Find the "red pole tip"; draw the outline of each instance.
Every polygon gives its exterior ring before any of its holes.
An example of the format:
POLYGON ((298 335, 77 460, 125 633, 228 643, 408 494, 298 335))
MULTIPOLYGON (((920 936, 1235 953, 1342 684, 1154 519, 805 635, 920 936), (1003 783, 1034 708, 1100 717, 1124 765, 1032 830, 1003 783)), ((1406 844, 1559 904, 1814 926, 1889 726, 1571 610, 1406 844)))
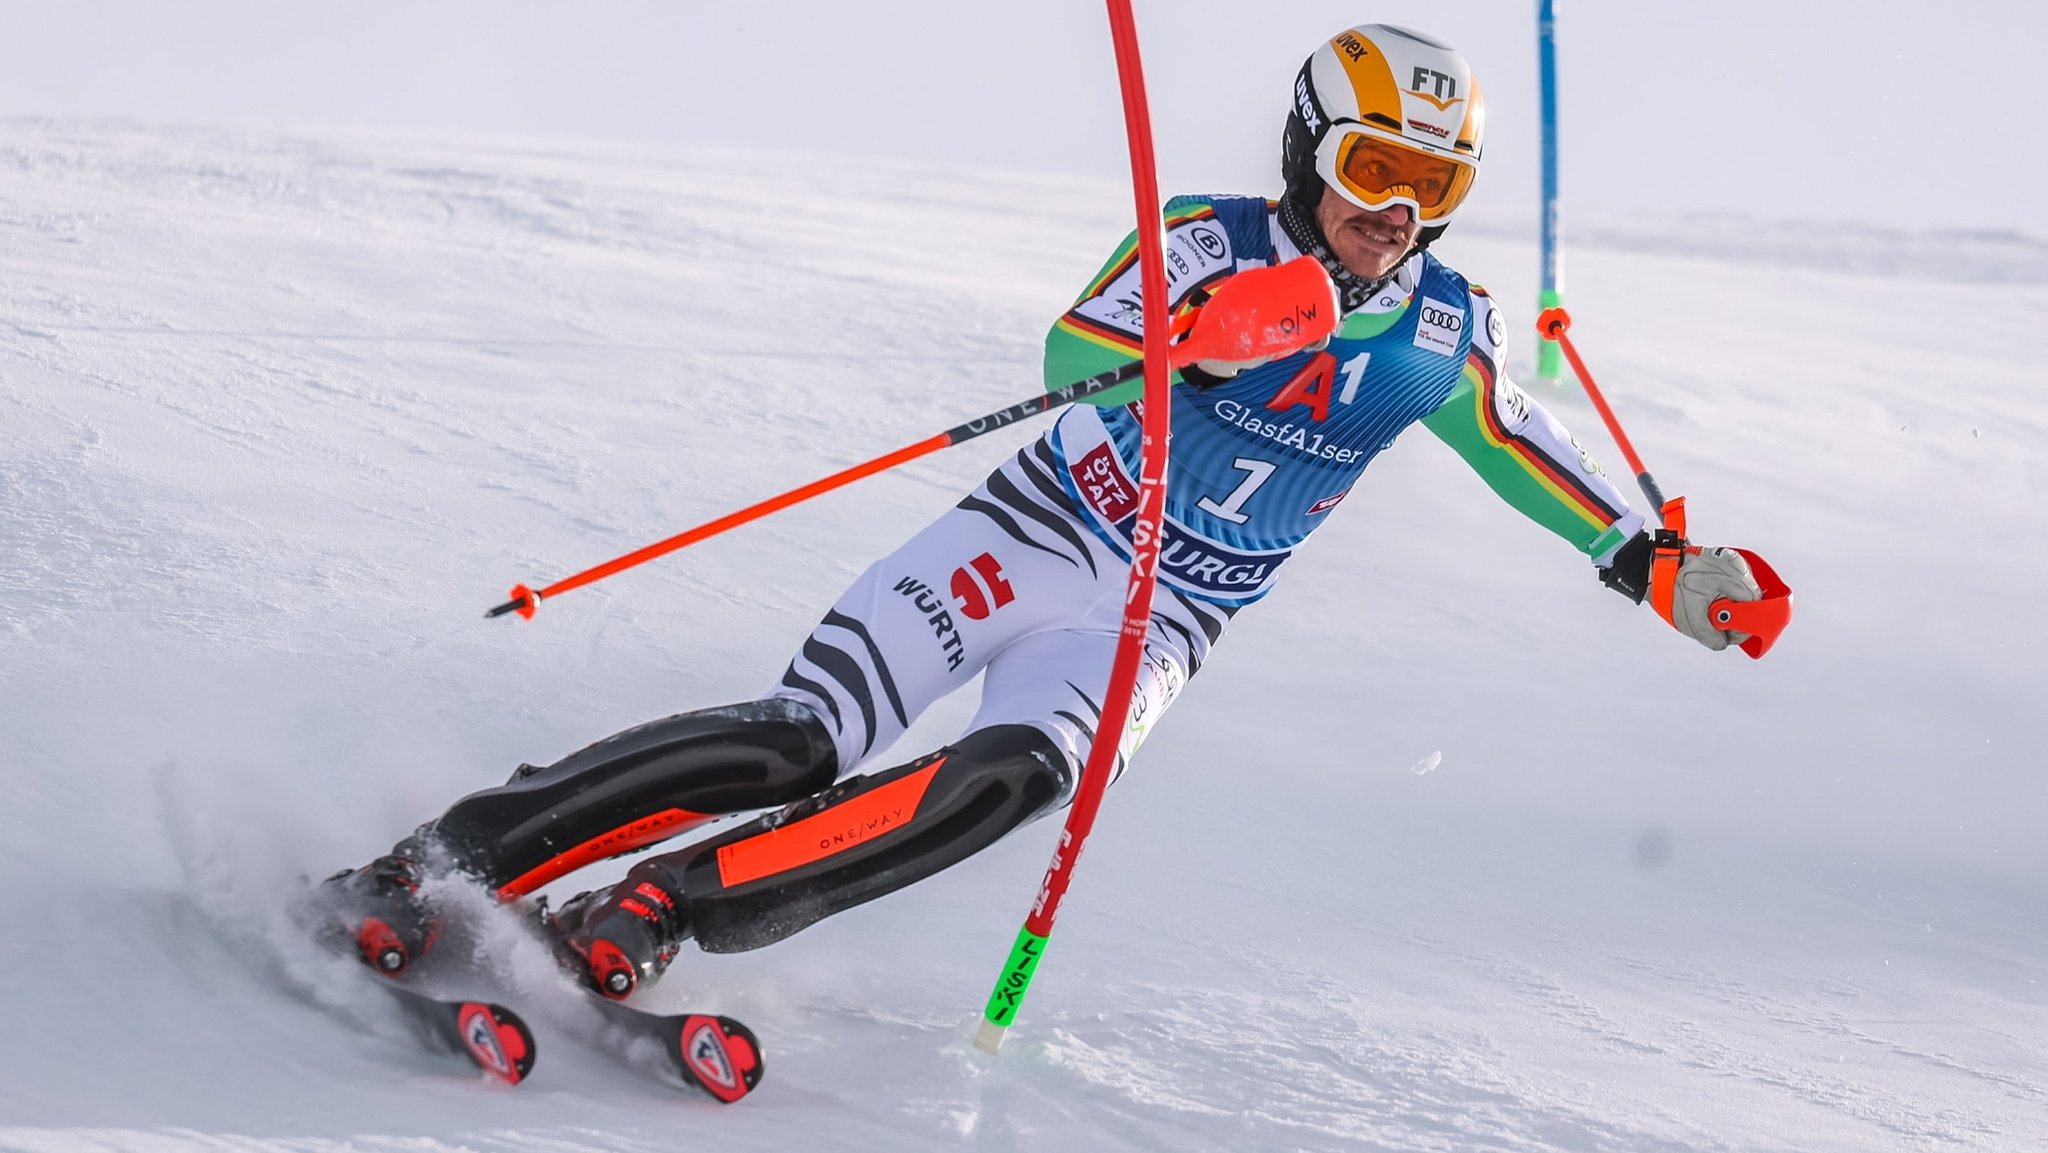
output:
POLYGON ((513 587, 508 596, 519 604, 515 611, 523 619, 532 620, 540 600, 540 596, 522 583, 513 587))
POLYGON ((1571 319, 1567 311, 1562 307, 1552 307, 1543 310, 1536 319, 1537 328, 1540 335, 1550 339, 1556 339, 1571 326, 1571 319))

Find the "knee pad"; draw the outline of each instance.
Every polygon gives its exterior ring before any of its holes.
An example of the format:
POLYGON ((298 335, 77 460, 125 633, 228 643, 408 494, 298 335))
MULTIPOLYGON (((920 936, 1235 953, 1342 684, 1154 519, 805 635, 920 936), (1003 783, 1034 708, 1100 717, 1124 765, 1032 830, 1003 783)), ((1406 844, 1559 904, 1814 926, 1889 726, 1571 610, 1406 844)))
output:
POLYGON ((782 939, 819 920, 927 877, 996 842, 1010 831, 1054 807, 1071 785, 1071 773, 1064 755, 1048 735, 1029 725, 1003 725, 981 730, 923 759, 876 774, 856 777, 689 850, 683 877, 697 939, 708 952, 741 951, 782 939))
POLYGON ((676 715, 626 730, 545 767, 523 766, 506 785, 465 796, 422 834, 455 868, 478 877, 507 900, 529 893, 577 867, 660 842, 721 814, 786 804, 831 785, 837 770, 832 734, 813 712, 798 703, 773 699, 676 715))

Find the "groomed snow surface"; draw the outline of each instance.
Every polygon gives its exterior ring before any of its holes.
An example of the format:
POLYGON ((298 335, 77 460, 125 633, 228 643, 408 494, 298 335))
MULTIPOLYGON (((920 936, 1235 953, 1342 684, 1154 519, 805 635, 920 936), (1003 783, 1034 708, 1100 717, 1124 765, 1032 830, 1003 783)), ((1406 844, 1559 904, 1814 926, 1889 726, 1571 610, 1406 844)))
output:
MULTIPOLYGON (((1690 496, 1695 539, 1761 550, 1799 591, 1799 619, 1766 661, 1703 651, 1596 584, 1582 559, 1496 501, 1448 450, 1418 430, 1381 459, 1267 603, 1247 613, 1112 794, 1028 1006, 999 1058, 972 1050, 973 1025, 1057 835, 1049 819, 945 875, 749 955, 686 954, 651 1002, 736 1014, 765 1039, 767 1082, 729 1109, 609 1060, 535 948, 506 946, 505 978, 541 1032, 531 1083, 504 1090, 404 1042, 350 963, 305 955, 279 913, 304 878, 363 861, 455 797, 634 723, 759 693, 845 581, 946 506, 1036 429, 1017 429, 911 465, 548 605, 533 622, 480 619, 514 581, 545 582, 1033 393, 1041 333, 1129 226, 1122 185, 869 162, 393 136, 261 135, 19 120, 0 124, 0 867, 0 1148, 31 1151, 1142 1150, 2013 1150, 2048 1147, 2043 616, 2044 409, 2036 336, 2048 322, 2048 260, 2028 237, 1914 236, 1737 221, 1590 222, 1569 260, 1576 335, 1666 490, 1690 496)), ((1440 250, 1528 320, 1536 258, 1525 229, 1473 221, 1440 250)), ((1578 394, 1533 386, 1615 473, 1626 471, 1578 394)), ((970 713, 958 699, 920 723, 899 755, 946 741, 970 713)))

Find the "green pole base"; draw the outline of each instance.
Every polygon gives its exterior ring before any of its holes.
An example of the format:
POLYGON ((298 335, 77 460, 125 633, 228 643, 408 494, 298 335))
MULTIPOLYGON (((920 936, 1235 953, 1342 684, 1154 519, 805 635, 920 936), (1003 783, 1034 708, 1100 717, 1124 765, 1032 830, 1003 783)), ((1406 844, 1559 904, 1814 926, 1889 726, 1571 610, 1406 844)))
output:
POLYGON ((1021 927, 1008 961, 985 1007, 984 1018, 976 1037, 976 1047, 987 1053, 996 1053, 1025 998, 1049 939, 1036 934, 1027 927, 1021 927))
MULTIPOLYGON (((1540 337, 1537 352, 1537 376, 1545 383, 1556 385, 1562 382, 1564 369, 1560 347, 1556 341, 1540 337)), ((1539 311, 1563 305, 1560 292, 1546 289, 1539 294, 1539 311)))

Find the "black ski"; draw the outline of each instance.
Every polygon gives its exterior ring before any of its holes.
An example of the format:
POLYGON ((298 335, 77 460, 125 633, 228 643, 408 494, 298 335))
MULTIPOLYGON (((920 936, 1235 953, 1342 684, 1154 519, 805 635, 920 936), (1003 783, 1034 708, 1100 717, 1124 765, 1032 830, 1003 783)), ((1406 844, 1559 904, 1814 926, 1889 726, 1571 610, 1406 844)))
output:
POLYGON ((516 1014, 500 1004, 476 1000, 443 1000, 416 991, 381 976, 372 976, 372 983, 388 992, 422 1039, 437 1048, 463 1053, 482 1071, 507 1084, 517 1085, 526 1078, 534 1066, 537 1048, 532 1032, 516 1014))
POLYGON ((638 1009, 585 990, 588 997, 611 1026, 629 1038, 647 1037, 660 1042, 672 1068, 690 1085, 727 1105, 745 1098, 760 1082, 765 1068, 757 1036, 743 1024, 731 1017, 690 1013, 666 1015, 638 1009))

